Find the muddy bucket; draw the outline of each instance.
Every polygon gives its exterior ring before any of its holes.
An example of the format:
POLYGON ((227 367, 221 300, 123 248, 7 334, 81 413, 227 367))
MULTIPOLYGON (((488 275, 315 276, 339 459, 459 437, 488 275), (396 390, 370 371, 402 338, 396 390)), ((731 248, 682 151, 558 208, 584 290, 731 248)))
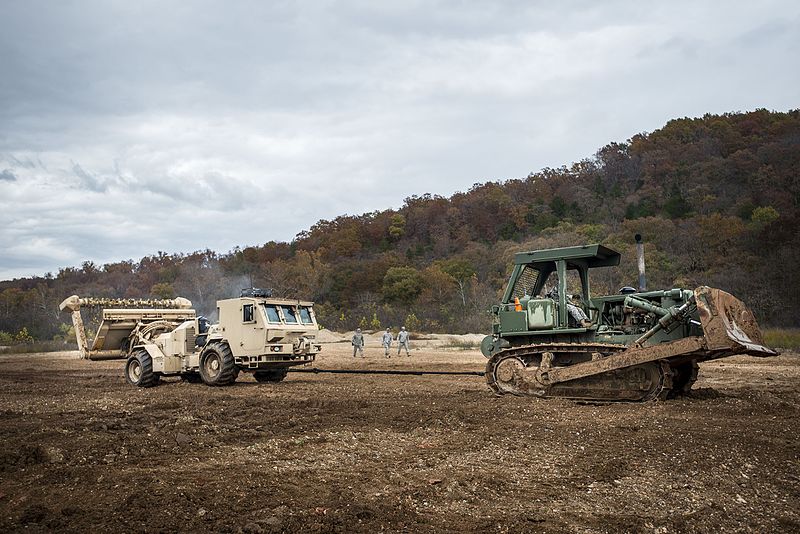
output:
POLYGON ((774 356, 779 353, 764 345, 761 331, 753 314, 745 304, 730 294, 719 289, 702 286, 694 290, 696 304, 699 312, 708 350, 717 353, 725 351, 725 355, 746 354, 762 357, 774 356))

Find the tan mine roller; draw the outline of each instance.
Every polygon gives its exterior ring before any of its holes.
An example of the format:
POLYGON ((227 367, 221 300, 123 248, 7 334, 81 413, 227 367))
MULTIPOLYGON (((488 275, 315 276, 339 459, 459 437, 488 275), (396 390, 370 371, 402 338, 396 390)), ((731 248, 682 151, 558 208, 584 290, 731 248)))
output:
POLYGON ((69 297, 61 303, 60 310, 71 312, 79 349, 84 359, 125 359, 125 378, 132 386, 147 387, 158 385, 161 376, 178 376, 187 381, 217 386, 233 384, 240 372, 252 372, 258 382, 277 382, 284 379, 289 367, 313 362, 322 347, 316 341, 317 325, 312 302, 289 299, 273 298, 267 290, 247 289, 237 298, 217 301, 218 324, 211 324, 205 317, 197 316, 190 301, 184 298, 152 300, 69 297), (88 344, 80 308, 103 308, 101 322, 92 344, 88 344))

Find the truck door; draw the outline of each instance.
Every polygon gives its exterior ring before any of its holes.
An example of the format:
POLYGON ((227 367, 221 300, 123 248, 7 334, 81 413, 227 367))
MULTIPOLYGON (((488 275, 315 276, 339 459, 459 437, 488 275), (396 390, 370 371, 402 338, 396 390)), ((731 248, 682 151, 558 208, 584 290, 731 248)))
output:
POLYGON ((262 352, 265 344, 265 330, 260 311, 257 307, 256 303, 252 301, 249 302, 245 301, 242 306, 241 329, 242 333, 241 346, 243 350, 249 353, 258 353, 262 352))

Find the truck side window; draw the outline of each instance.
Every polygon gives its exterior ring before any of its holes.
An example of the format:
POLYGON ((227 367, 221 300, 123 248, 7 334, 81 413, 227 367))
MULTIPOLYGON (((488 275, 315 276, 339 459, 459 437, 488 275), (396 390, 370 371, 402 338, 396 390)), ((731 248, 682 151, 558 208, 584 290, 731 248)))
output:
POLYGON ((280 317, 278 313, 277 306, 273 305, 264 305, 269 323, 281 323, 280 317))
POLYGON ((252 322, 254 321, 253 310, 253 304, 246 304, 244 305, 243 306, 243 322, 252 322))
POLYGON ((295 311, 293 307, 287 306, 281 306, 281 307, 286 323, 294 324, 298 323, 295 311))

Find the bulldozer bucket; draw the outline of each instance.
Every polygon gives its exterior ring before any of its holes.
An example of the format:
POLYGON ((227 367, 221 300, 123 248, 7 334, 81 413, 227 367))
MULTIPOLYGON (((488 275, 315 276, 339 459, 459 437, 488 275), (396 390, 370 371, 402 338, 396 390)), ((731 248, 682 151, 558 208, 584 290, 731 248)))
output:
POLYGON ((698 309, 704 334, 706 347, 710 352, 719 354, 718 358, 736 354, 745 354, 761 357, 776 356, 777 352, 765 346, 762 338, 762 334, 755 318, 747 306, 742 302, 730 294, 719 289, 702 286, 694 290, 696 304, 698 309))

